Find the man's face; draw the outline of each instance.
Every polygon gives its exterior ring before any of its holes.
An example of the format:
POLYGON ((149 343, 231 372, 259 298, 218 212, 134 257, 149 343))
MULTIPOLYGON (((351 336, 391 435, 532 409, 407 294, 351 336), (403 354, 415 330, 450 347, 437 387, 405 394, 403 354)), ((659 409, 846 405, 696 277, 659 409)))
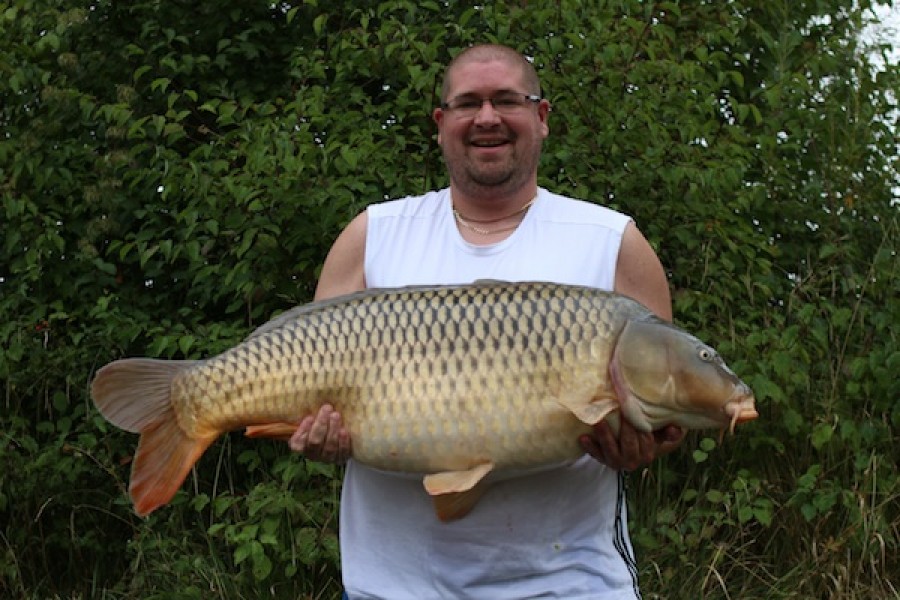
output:
MULTIPOLYGON (((542 141, 549 133, 547 122, 549 103, 544 99, 501 114, 487 101, 474 114, 462 115, 452 109, 435 108, 433 117, 438 127, 438 142, 442 149, 452 183, 465 194, 481 196, 485 194, 498 195, 513 193, 525 186, 535 186, 542 141)), ((485 62, 473 60, 456 65, 451 72, 449 91, 444 100, 450 102, 461 97, 480 99, 494 98, 505 93, 531 94, 535 91, 526 89, 522 77, 521 68, 503 61, 492 60, 485 62)))

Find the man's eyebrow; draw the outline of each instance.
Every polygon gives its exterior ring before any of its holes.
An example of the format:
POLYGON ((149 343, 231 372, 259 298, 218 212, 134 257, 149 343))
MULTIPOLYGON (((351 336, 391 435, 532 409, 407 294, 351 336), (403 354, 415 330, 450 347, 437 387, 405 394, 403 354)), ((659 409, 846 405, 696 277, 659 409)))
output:
MULTIPOLYGON (((493 91, 490 95, 491 96, 506 94, 517 94, 522 93, 517 90, 505 88, 493 91)), ((463 92, 452 97, 455 98, 462 98, 483 97, 482 95, 475 92, 463 92)))

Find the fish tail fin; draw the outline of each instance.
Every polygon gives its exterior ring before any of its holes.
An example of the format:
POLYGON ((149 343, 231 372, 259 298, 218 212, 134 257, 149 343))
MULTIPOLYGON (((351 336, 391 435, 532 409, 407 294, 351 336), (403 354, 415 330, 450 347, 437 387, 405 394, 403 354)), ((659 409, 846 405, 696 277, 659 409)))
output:
POLYGON ((160 420, 147 428, 142 432, 132 468, 129 492, 137 514, 144 516, 170 501, 181 486, 193 466, 218 435, 197 439, 189 438, 178 424, 173 413, 170 418, 160 420))
POLYGON ((173 380, 182 371, 194 365, 198 361, 172 361, 144 358, 130 358, 115 361, 101 368, 97 373, 92 383, 91 392, 94 403, 104 418, 118 427, 133 433, 140 433, 150 425, 156 422, 171 409, 171 389, 173 380))
POLYGON ((180 427, 173 408, 171 394, 172 382, 179 373, 193 365, 197 361, 170 361, 140 358, 132 358, 113 362, 99 370, 92 384, 91 392, 95 405, 103 416, 113 424, 125 430, 141 434, 133 464, 129 491, 137 513, 143 516, 169 501, 178 490, 193 465, 218 435, 218 431, 202 438, 193 438, 180 427))

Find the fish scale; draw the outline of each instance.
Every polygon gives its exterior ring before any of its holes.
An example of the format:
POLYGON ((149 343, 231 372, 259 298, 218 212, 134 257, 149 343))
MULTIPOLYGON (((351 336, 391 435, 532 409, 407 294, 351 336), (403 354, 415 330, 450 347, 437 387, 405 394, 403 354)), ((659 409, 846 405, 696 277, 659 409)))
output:
POLYGON ((149 512, 172 497, 195 459, 223 432, 245 426, 251 435, 289 436, 301 418, 328 402, 341 414, 352 439, 353 458, 381 469, 422 473, 442 518, 457 518, 469 510, 482 492, 481 481, 489 471, 509 471, 575 459, 583 453, 577 438, 610 413, 620 413, 644 431, 673 422, 686 426, 724 426, 752 418, 752 394, 706 344, 653 316, 647 308, 624 296, 591 288, 544 283, 481 282, 471 285, 372 290, 298 307, 270 321, 234 348, 204 361, 163 361, 127 358, 100 369, 91 389, 100 413, 122 428, 142 433, 132 475, 131 493, 139 513, 149 512), (696 379, 723 396, 710 399, 702 388, 678 388, 695 371, 702 372, 696 379), (667 396, 674 380, 680 404, 667 396), (680 401, 696 395, 698 408, 680 401), (715 357, 714 365, 701 356, 715 357))
MULTIPOLYGON (((554 287, 536 288, 537 294, 510 294, 496 299, 503 287, 463 289, 437 288, 398 297, 397 293, 359 299, 335 310, 333 306, 248 340, 246 345, 179 376, 184 409, 193 415, 209 414, 206 424, 194 417, 198 429, 232 429, 252 412, 261 422, 290 420, 316 407, 323 390, 347 422, 359 460, 377 460, 387 446, 391 455, 401 448, 415 449, 380 466, 397 470, 418 471, 444 467, 424 451, 435 442, 432 431, 448 434, 445 422, 474 423, 484 431, 496 429, 498 415, 508 423, 529 405, 541 411, 536 420, 567 411, 556 402, 538 402, 549 395, 547 385, 555 380, 545 374, 553 363, 572 361, 587 355, 584 342, 576 354, 561 321, 585 321, 593 306, 551 293, 554 287), (204 384, 215 372, 233 370, 235 386, 208 390, 204 384), (500 327, 509 306, 520 306, 526 320, 517 319, 517 327, 500 327), (374 357, 360 351, 361 332, 366 328, 374 357), (300 339, 321 351, 297 354, 294 341, 300 339), (387 426, 411 418, 424 421, 423 428, 387 426), (423 413, 419 402, 425 396, 434 409, 423 413), (270 356, 294 357, 283 364, 273 363, 270 356), (440 336, 435 336, 432 323, 441 323, 440 336), (486 424, 481 414, 493 413, 494 419, 486 424), (245 382, 258 382, 246 389, 245 382)), ((470 448, 477 460, 493 453, 487 447, 490 437, 455 428, 456 445, 470 448)), ((578 455, 577 434, 587 429, 572 419, 568 440, 573 458, 578 455)), ((497 462, 499 468, 522 465, 521 452, 506 452, 497 462)), ((453 456, 449 461, 455 467, 473 460, 453 456)))

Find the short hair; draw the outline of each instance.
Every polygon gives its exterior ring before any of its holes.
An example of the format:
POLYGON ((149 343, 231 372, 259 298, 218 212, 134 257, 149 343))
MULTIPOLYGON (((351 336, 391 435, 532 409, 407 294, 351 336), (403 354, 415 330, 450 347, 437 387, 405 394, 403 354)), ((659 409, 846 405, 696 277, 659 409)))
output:
POLYGON ((479 45, 471 46, 463 50, 452 59, 445 70, 441 93, 442 101, 446 101, 450 86, 450 76, 455 67, 461 64, 469 62, 487 62, 495 60, 505 62, 511 65, 521 68, 523 81, 526 88, 526 92, 531 94, 542 95, 540 80, 533 65, 524 55, 510 47, 497 44, 481 44, 479 45))

